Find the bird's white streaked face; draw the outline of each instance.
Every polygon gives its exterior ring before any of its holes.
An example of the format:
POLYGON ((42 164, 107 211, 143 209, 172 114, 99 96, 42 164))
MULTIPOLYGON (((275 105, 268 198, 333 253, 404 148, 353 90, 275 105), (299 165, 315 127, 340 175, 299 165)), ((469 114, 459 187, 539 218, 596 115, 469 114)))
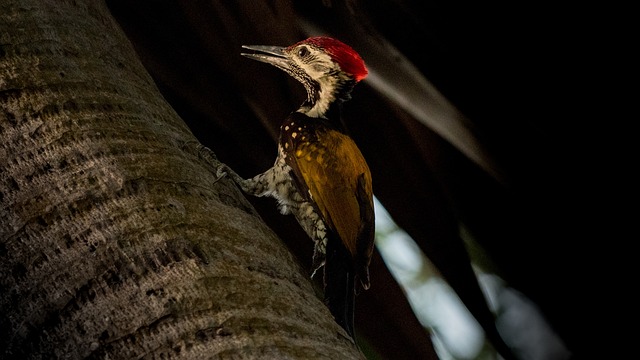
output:
POLYGON ((319 82, 322 78, 342 72, 338 64, 334 62, 328 54, 316 48, 303 44, 302 44, 286 51, 291 60, 299 67, 304 70, 306 74, 314 80, 319 82))
POLYGON ((350 98, 350 92, 354 85, 366 77, 368 72, 362 59, 351 47, 335 39, 320 36, 307 39, 288 47, 256 45, 243 45, 243 48, 255 51, 255 53, 242 53, 242 55, 278 67, 303 84, 307 92, 307 99, 297 111, 312 117, 326 117, 327 112, 333 103, 345 101, 350 98))
POLYGON ((300 73, 294 75, 294 77, 306 86, 306 82, 310 80, 315 82, 319 85, 316 100, 312 108, 301 107, 298 111, 306 114, 311 117, 323 117, 329 107, 336 99, 336 93, 338 90, 338 86, 351 79, 350 75, 343 72, 338 64, 334 62, 330 55, 320 49, 314 47, 306 44, 300 44, 292 48, 287 49, 285 53, 293 63, 300 73))

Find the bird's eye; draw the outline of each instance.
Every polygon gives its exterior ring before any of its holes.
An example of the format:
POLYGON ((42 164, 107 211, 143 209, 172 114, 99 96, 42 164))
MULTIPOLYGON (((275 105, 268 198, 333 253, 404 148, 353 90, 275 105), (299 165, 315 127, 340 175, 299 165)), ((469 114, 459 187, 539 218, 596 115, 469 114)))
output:
POLYGON ((303 45, 298 51, 298 56, 302 58, 303 57, 307 56, 309 53, 309 51, 306 46, 305 48, 303 45))

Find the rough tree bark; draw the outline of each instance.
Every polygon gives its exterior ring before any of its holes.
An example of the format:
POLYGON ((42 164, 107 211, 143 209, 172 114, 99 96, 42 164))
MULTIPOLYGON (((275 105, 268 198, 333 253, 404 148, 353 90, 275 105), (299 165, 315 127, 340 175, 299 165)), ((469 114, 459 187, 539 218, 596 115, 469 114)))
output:
POLYGON ((0 0, 0 358, 176 358, 310 358, 345 359, 362 357, 314 293, 310 281, 278 238, 267 228, 233 185, 224 180, 214 184, 215 177, 201 157, 191 132, 161 96, 102 1, 0 0))

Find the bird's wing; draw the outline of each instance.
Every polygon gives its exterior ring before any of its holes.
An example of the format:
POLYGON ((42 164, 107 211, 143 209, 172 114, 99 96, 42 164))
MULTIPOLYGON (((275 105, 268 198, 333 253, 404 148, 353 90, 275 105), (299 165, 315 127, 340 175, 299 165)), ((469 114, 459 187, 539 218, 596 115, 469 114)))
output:
MULTIPOLYGON (((369 169, 363 156, 353 140, 346 135, 334 129, 325 127, 317 127, 307 132, 303 130, 289 141, 290 150, 287 161, 293 171, 298 189, 305 198, 312 200, 328 228, 337 233, 346 248, 356 260, 357 266, 367 268, 373 249, 373 229, 375 225, 373 219, 372 181, 369 169)), ((368 276, 360 276, 364 286, 368 288, 368 276)), ((363 269, 357 269, 358 274, 363 269)))

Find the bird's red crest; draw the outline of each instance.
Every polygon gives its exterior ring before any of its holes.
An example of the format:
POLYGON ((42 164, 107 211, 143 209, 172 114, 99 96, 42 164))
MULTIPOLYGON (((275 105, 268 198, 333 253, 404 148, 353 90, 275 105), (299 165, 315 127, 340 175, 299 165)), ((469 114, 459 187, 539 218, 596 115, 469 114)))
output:
POLYGON ((302 44, 310 44, 325 50, 340 67, 343 71, 353 75, 356 81, 358 82, 367 76, 368 72, 363 60, 354 49, 340 41, 333 38, 322 36, 312 37, 290 46, 292 48, 302 44))

